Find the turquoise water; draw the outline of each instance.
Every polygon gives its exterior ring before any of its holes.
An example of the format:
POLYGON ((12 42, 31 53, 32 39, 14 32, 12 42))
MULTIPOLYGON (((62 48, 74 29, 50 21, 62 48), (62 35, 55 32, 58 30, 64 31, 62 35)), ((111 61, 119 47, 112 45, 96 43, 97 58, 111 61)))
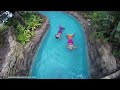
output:
POLYGON ((89 77, 89 67, 87 50, 86 45, 85 34, 84 30, 78 21, 72 16, 64 12, 52 11, 42 11, 38 12, 48 17, 50 21, 50 27, 48 31, 42 40, 41 44, 40 44, 36 54, 34 58, 34 61, 31 68, 30 76, 33 76, 37 78, 38 79, 88 79, 89 77), (73 37, 74 43, 75 46, 79 46, 79 48, 72 50, 74 51, 70 51, 66 48, 67 44, 67 41, 66 32, 67 34, 71 34, 75 33, 75 36, 73 37), (58 31, 60 23, 66 29, 64 30, 62 35, 63 39, 57 39, 56 40, 55 35, 58 31))

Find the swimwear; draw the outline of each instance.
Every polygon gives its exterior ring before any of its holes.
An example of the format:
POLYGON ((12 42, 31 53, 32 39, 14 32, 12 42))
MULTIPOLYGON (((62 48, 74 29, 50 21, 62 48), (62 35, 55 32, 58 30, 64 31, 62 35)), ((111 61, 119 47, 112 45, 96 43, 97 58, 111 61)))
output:
POLYGON ((64 28, 60 26, 58 27, 60 28, 58 32, 58 33, 62 34, 64 28))
POLYGON ((72 44, 73 46, 73 42, 74 43, 72 39, 75 34, 71 34, 67 35, 68 37, 68 44, 72 44))
POLYGON ((62 34, 62 30, 63 31, 61 28, 58 32, 58 33, 62 34))
POLYGON ((68 41, 68 45, 69 44, 73 43, 72 44, 74 43, 72 39, 69 39, 68 41))

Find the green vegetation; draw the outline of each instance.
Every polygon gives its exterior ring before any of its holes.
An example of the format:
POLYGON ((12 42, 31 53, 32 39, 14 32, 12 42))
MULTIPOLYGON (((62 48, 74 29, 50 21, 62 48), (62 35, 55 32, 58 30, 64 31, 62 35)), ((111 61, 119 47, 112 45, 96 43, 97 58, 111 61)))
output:
POLYGON ((24 45, 28 42, 29 42, 32 37, 34 36, 36 28, 39 27, 41 27, 43 22, 43 19, 39 16, 35 14, 28 12, 24 13, 20 13, 20 14, 22 18, 25 22, 27 26, 24 26, 20 24, 18 20, 13 17, 8 20, 9 21, 5 23, 5 25, 10 26, 14 26, 16 30, 15 31, 17 39, 17 41, 18 41, 24 45))
POLYGON ((120 12, 114 11, 95 11, 93 12, 84 12, 83 15, 85 18, 86 19, 90 19, 91 21, 91 30, 95 30, 94 31, 91 36, 90 39, 91 37, 91 39, 95 37, 103 41, 103 42, 107 42, 110 43, 111 47, 112 45, 112 52, 115 57, 120 59, 120 48, 119 50, 120 46, 120 12))
POLYGON ((8 26, 7 26, 3 24, 4 25, 0 25, 0 33, 3 33, 6 29, 7 31, 8 26))
POLYGON ((0 48, 4 46, 4 40, 5 42, 4 38, 4 34, 3 34, 7 29, 8 27, 7 26, 3 24, 3 25, 0 26, 0 48))

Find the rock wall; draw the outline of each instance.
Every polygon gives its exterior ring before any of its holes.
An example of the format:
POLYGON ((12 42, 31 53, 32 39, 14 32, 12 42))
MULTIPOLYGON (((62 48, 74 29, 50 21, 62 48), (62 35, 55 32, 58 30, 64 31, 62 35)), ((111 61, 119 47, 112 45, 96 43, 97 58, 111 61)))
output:
POLYGON ((102 43, 96 39, 95 38, 91 39, 90 36, 93 31, 94 33, 94 30, 91 30, 89 26, 89 22, 82 18, 81 13, 80 11, 75 11, 77 12, 71 11, 65 11, 68 13, 72 15, 79 20, 79 22, 83 25, 85 32, 87 41, 88 51, 89 58, 90 68, 90 74, 92 79, 96 79, 101 78, 114 72, 117 71, 118 68, 117 67, 116 59, 114 57, 111 52, 111 49, 109 44, 105 45, 107 44, 102 43))
MULTIPOLYGON (((26 65, 27 71, 30 71, 30 67, 32 63, 33 58, 38 47, 41 40, 47 31, 50 25, 49 26, 49 22, 48 18, 43 16, 45 18, 45 22, 42 27, 41 29, 37 29, 35 37, 30 41, 32 42, 30 42, 24 47, 25 51, 26 55, 25 53, 26 57, 25 55, 26 59, 25 62, 26 60, 26 65)), ((29 72, 27 72, 27 77, 29 74, 29 72)), ((42 15, 41 14, 41 16, 42 16, 42 15)))
POLYGON ((100 79, 120 79, 120 70, 117 71, 109 75, 102 78, 100 79))
POLYGON ((43 17, 45 22, 43 24, 42 28, 38 28, 35 33, 35 37, 28 43, 26 44, 28 45, 24 46, 16 41, 16 38, 14 32, 15 29, 12 27, 10 27, 7 33, 7 38, 6 38, 8 41, 10 50, 9 51, 5 56, 5 60, 3 61, 5 61, 2 66, 2 69, 0 73, 0 77, 3 78, 14 78, 18 77, 18 78, 22 77, 23 78, 22 76, 24 76, 24 78, 28 78, 27 77, 29 74, 31 64, 37 48, 42 38, 48 29, 49 25, 49 21, 47 17, 41 15, 39 15, 43 17))
POLYGON ((9 43, 9 46, 10 50, 7 54, 4 61, 5 61, 2 66, 2 69, 0 75, 5 78, 9 77, 7 76, 16 75, 14 74, 18 72, 16 71, 20 71, 18 70, 21 63, 22 64, 21 60, 22 62, 24 59, 23 50, 24 52, 23 46, 20 44, 16 42, 16 37, 15 39, 14 30, 13 32, 14 28, 12 27, 10 27, 7 34, 7 36, 8 34, 7 39, 9 43))
POLYGON ((6 54, 10 51, 9 44, 7 41, 8 40, 4 38, 8 36, 6 31, 5 33, 1 35, 4 39, 4 46, 2 47, 0 47, 0 73, 2 69, 2 63, 3 65, 6 54))

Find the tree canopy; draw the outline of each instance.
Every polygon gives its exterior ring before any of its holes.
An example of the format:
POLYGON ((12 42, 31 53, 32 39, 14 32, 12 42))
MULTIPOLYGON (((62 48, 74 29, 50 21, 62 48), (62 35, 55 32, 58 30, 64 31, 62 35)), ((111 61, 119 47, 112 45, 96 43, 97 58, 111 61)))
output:
POLYGON ((94 11, 90 13, 86 12, 88 13, 85 13, 85 17, 91 19, 91 25, 92 29, 94 28, 97 30, 93 32, 94 37, 101 39, 105 42, 111 43, 110 44, 112 47, 112 52, 115 57, 120 59, 120 48, 119 50, 120 46, 120 12, 116 11, 94 11))

